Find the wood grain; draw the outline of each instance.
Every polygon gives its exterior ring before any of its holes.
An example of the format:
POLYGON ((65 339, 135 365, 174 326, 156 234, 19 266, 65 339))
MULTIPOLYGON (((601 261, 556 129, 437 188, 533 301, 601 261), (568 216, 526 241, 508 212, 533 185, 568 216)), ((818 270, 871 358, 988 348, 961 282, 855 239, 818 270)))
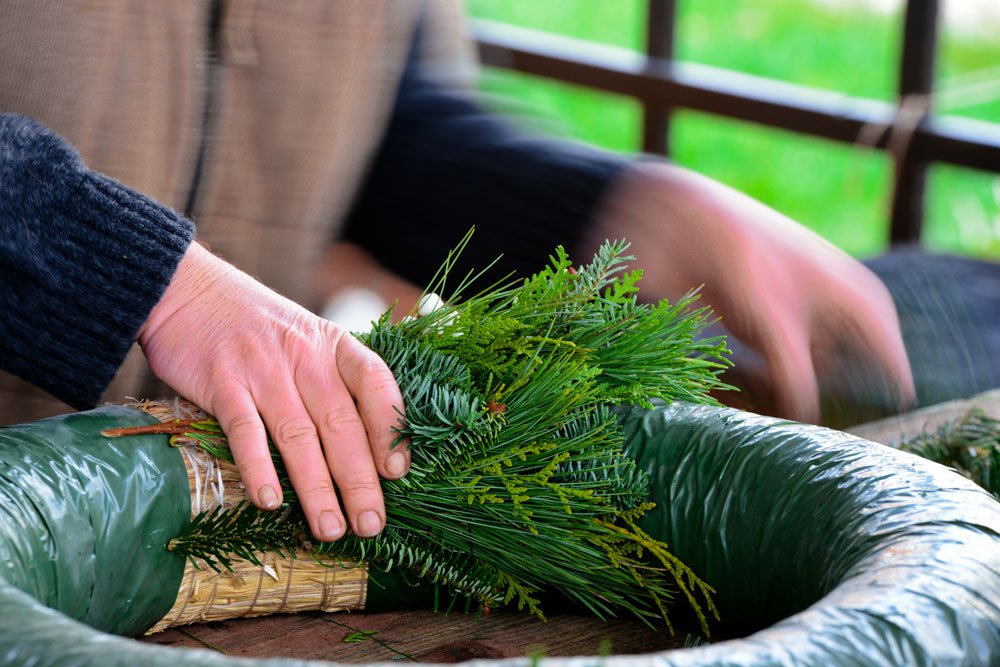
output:
POLYGON ((553 616, 545 623, 525 614, 509 611, 494 611, 485 615, 416 610, 379 613, 309 613, 210 623, 172 629, 143 639, 148 643, 218 650, 232 656, 264 656, 336 661, 348 663, 395 660, 403 662, 455 662, 478 658, 495 658, 534 655, 564 656, 569 655, 630 654, 660 651, 683 646, 686 635, 653 630, 632 619, 602 621, 592 617, 564 614, 553 616))

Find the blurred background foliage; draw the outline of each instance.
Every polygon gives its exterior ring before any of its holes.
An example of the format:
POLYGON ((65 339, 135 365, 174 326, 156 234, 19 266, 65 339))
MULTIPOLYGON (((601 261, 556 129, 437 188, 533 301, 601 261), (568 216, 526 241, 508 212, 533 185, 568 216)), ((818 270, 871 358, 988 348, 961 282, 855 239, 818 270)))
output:
MULTIPOLYGON (((679 0, 675 53, 681 59, 839 92, 889 101, 894 100, 902 24, 900 0, 679 0)), ((891 162, 880 152, 695 112, 681 110, 674 114, 670 131, 671 159, 756 197, 814 230, 855 256, 871 256, 885 250, 892 179, 891 162)), ((641 107, 635 100, 501 70, 484 70, 481 87, 496 104, 552 134, 576 138, 617 151, 636 152, 641 144, 641 107)), ((945 0, 938 57, 935 111, 1000 123, 1000 3, 995 0, 945 0)), ((935 165, 929 170, 924 244, 929 248, 1000 259, 1000 175, 944 165, 935 165)), ((466 0, 470 15, 641 51, 644 41, 646 0, 466 0)))

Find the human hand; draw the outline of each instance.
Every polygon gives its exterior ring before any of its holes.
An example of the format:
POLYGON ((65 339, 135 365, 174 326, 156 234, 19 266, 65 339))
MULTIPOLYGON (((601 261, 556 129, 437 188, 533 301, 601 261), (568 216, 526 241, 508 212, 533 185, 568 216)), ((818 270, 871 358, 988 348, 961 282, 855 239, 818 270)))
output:
POLYGON ((322 541, 336 540, 346 532, 345 512, 356 535, 373 537, 385 526, 385 508, 378 477, 400 478, 409 468, 409 453, 404 447, 390 448, 403 405, 401 393, 388 367, 378 356, 337 325, 316 316, 274 292, 194 243, 190 246, 167 289, 140 332, 139 343, 154 372, 178 392, 216 417, 227 436, 241 477, 253 503, 262 509, 276 509, 282 502, 281 488, 267 448, 265 426, 272 435, 315 537, 322 541), (343 513, 334 488, 343 500, 343 513))
POLYGON ((614 187, 578 252, 587 257, 606 238, 627 238, 643 272, 642 293, 651 297, 676 299, 690 289, 702 285, 703 299, 716 310, 731 333, 759 353, 767 373, 754 379, 757 392, 771 392, 769 411, 785 417, 811 423, 820 421, 820 389, 834 382, 842 388, 854 381, 889 394, 888 399, 901 409, 915 400, 915 391, 893 301, 882 282, 868 269, 810 231, 765 206, 725 186, 681 168, 663 164, 643 163, 634 165, 614 187))

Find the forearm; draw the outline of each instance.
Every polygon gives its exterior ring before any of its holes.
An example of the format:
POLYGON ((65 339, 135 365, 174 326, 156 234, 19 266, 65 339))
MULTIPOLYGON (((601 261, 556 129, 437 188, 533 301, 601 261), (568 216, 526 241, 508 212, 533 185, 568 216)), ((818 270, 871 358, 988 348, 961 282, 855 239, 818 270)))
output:
POLYGON ((73 149, 58 136, 24 117, 0 113, 0 363, 6 369, 79 408, 94 405, 114 375, 138 334, 139 330, 166 287, 194 233, 193 225, 176 213, 110 179, 87 169, 73 149))

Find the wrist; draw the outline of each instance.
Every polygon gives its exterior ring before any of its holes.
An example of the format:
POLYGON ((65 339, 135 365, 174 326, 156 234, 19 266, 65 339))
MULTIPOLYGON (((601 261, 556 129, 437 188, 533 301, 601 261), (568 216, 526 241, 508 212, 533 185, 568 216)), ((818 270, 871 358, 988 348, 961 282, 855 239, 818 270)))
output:
POLYGON ((194 240, 189 246, 182 257, 173 276, 159 301, 153 308, 140 330, 138 338, 139 344, 144 347, 149 340, 163 324, 174 316, 180 310, 202 297, 214 285, 224 278, 227 265, 194 240))
POLYGON ((351 326, 368 327, 369 319, 377 319, 389 306, 393 306, 392 319, 397 321, 414 310, 422 290, 386 268, 368 251, 353 243, 343 241, 333 244, 329 249, 319 275, 319 280, 326 298, 325 305, 322 309, 322 316, 352 330, 357 330, 351 326), (356 319, 338 319, 345 308, 353 304, 364 306, 365 313, 356 319))

